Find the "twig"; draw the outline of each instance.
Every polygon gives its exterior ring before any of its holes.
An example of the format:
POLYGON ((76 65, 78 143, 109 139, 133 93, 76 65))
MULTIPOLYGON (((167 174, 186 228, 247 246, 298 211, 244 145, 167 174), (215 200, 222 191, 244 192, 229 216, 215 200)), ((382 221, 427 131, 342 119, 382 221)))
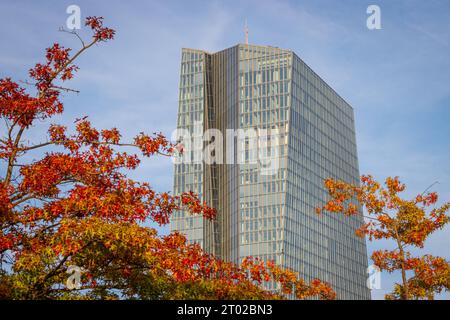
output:
POLYGON ((439 181, 436 181, 434 182, 423 191, 421 195, 424 195, 430 188, 436 184, 439 184, 439 181))
POLYGON ((67 92, 71 92, 80 93, 80 91, 78 90, 64 87, 52 85, 51 88, 62 90, 67 92))
POLYGON ((63 28, 65 27, 60 27, 59 30, 61 32, 65 32, 76 36, 80 41, 83 47, 85 47, 85 44, 83 40, 75 30, 70 31, 65 29, 63 28))

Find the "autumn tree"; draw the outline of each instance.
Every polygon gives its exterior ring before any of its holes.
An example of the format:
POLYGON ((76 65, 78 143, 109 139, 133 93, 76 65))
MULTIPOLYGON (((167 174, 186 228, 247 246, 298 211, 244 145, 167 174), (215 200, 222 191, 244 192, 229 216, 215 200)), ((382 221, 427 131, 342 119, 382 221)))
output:
POLYGON ((435 294, 444 291, 448 291, 450 287, 450 265, 446 259, 430 255, 414 256, 411 250, 424 248, 425 241, 430 234, 443 228, 450 220, 447 213, 450 207, 448 202, 437 207, 438 196, 436 192, 424 192, 411 199, 404 199, 401 194, 406 188, 405 184, 401 183, 398 177, 390 177, 385 180, 384 187, 369 175, 362 175, 360 185, 354 185, 332 179, 326 179, 324 184, 332 199, 321 208, 317 208, 317 213, 324 211, 343 214, 348 216, 359 214, 358 209, 360 205, 366 210, 365 222, 356 232, 360 237, 368 236, 370 241, 382 239, 393 240, 396 248, 392 250, 375 250, 371 257, 377 267, 390 273, 399 270, 401 274, 401 282, 396 284, 392 293, 386 295, 386 299, 433 299, 435 294))
POLYGON ((60 97, 62 91, 71 92, 63 83, 72 78, 78 68, 73 62, 88 49, 113 39, 115 31, 104 26, 102 17, 87 17, 85 24, 92 32, 92 38, 86 42, 76 33, 82 47, 72 55, 72 50, 55 44, 46 50, 45 61, 32 68, 24 88, 10 78, 0 79, 0 115, 2 119, 0 146, 1 173, 0 180, 0 298, 13 299, 133 299, 238 299, 283 298, 285 294, 294 293, 299 299, 314 296, 324 299, 334 299, 334 292, 328 285, 316 279, 309 283, 299 279, 294 272, 280 268, 273 263, 247 257, 240 266, 222 261, 203 251, 198 244, 189 244, 184 236, 178 233, 160 236, 155 229, 145 226, 144 221, 166 225, 174 211, 181 210, 210 219, 215 218, 216 212, 191 192, 175 195, 155 192, 148 183, 134 181, 127 176, 127 172, 139 168, 140 157, 171 156, 176 147, 161 134, 139 134, 131 141, 123 141, 118 128, 96 130, 86 118, 76 120, 73 129, 57 124, 49 124, 47 136, 34 143, 25 137, 32 127, 47 125, 47 121, 64 110, 60 97), (82 269, 80 287, 68 288, 66 284, 71 265, 82 269), (263 290, 260 284, 268 281, 279 283, 281 291, 277 294, 263 290))

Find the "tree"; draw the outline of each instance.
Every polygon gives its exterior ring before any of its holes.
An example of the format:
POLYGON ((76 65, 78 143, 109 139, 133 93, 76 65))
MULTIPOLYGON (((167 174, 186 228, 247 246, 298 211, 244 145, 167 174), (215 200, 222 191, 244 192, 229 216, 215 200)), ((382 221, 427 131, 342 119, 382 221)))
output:
POLYGON ((332 199, 322 207, 317 209, 317 213, 324 211, 344 214, 348 216, 359 214, 358 206, 361 205, 367 210, 366 222, 355 232, 361 237, 368 236, 369 240, 388 239, 393 240, 396 246, 395 250, 378 250, 374 251, 371 258, 376 266, 391 273, 397 270, 401 271, 401 283, 396 283, 392 293, 387 295, 385 299, 433 299, 435 294, 450 289, 450 266, 448 261, 443 258, 430 255, 415 256, 411 253, 410 248, 423 248, 426 240, 430 234, 443 228, 450 220, 447 214, 450 207, 448 202, 436 208, 438 197, 436 192, 425 192, 409 200, 401 198, 401 194, 406 188, 405 184, 401 183, 398 177, 387 177, 384 188, 369 175, 363 175, 359 186, 332 179, 326 179, 324 184, 332 199), (408 279, 408 273, 412 275, 408 279))
POLYGON ((283 294, 295 293, 299 298, 317 296, 323 299, 334 299, 334 292, 328 285, 315 278, 310 284, 300 280, 294 272, 280 268, 273 263, 248 257, 238 266, 218 259, 202 250, 198 244, 189 244, 184 236, 178 233, 160 236, 155 229, 144 226, 143 222, 151 221, 160 225, 166 225, 174 211, 183 210, 212 220, 217 212, 191 192, 175 195, 155 192, 149 184, 131 180, 126 173, 137 168, 140 162, 139 154, 120 151, 124 148, 133 148, 146 157, 158 155, 172 156, 176 148, 161 134, 139 134, 130 142, 124 142, 118 129, 98 130, 85 118, 75 120, 75 129, 71 134, 66 126, 55 124, 49 125, 47 141, 33 144, 24 138, 30 128, 42 123, 65 110, 59 96, 62 91, 73 91, 61 84, 73 77, 78 68, 74 63, 75 59, 94 45, 114 39, 115 31, 103 26, 103 17, 87 17, 85 24, 94 34, 87 43, 77 34, 83 46, 71 57, 71 49, 55 44, 46 51, 45 62, 36 64, 29 72, 31 89, 27 90, 8 78, 0 80, 0 115, 4 122, 0 144, 0 159, 3 172, 0 178, 0 297, 8 299, 114 299, 118 298, 157 299, 187 298, 196 299, 284 298, 283 294), (69 273, 75 265, 81 273, 79 285, 72 289, 66 286, 69 273), (281 292, 277 295, 264 290, 260 286, 265 280, 280 283, 281 292), (39 160, 30 160, 30 152, 41 154, 39 160))

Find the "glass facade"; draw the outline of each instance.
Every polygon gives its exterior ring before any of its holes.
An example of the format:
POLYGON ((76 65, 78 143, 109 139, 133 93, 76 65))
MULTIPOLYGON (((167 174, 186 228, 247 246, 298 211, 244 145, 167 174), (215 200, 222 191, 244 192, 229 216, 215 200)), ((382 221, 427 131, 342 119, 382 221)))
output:
MULTIPOLYGON (((194 137, 202 137, 203 133, 205 79, 204 80, 206 55, 202 51, 196 50, 183 50, 181 68, 179 98, 179 105, 177 125, 181 132, 193 137, 192 141, 185 140, 183 142, 188 153, 184 155, 190 161, 181 161, 174 166, 174 194, 180 194, 186 191, 194 191, 201 199, 203 196, 203 173, 204 167, 202 161, 198 158, 198 154, 202 150, 202 143, 193 143, 194 137)), ((203 245, 203 217, 190 215, 183 211, 174 213, 171 222, 171 229, 179 230, 184 233, 191 242, 197 242, 203 245)))
MULTIPOLYGON (((352 183, 358 183, 358 166, 354 128, 353 109, 297 56, 292 51, 266 46, 240 45, 212 54, 197 50, 183 49, 180 85, 180 100, 178 120, 178 129, 183 129, 193 136, 200 130, 217 129, 224 134, 224 151, 216 163, 207 164, 201 161, 175 165, 174 193, 193 190, 219 211, 216 221, 205 221, 178 211, 171 224, 171 229, 185 233, 190 241, 200 242, 206 250, 226 260, 236 262, 249 255, 275 261, 280 265, 294 270, 307 280, 317 277, 332 284, 340 299, 370 299, 370 292, 366 285, 367 254, 365 240, 356 237, 354 231, 363 221, 362 216, 316 215, 314 210, 328 199, 322 181, 328 177, 338 178, 352 183), (271 129, 269 147, 263 149, 253 136, 240 136, 235 131, 271 129), (277 167, 268 174, 263 170, 265 159, 276 160, 277 167), (232 140, 224 132, 232 128, 232 140), (247 161, 256 158, 260 161, 247 161)), ((198 150, 217 138, 208 137, 191 149, 198 150)), ((273 284, 267 282, 266 288, 276 290, 273 284)))

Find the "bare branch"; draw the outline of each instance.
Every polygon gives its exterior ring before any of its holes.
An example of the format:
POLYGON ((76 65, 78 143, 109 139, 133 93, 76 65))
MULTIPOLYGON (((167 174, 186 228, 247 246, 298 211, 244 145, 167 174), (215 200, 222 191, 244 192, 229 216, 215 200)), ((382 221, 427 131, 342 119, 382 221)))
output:
POLYGON ((59 30, 61 32, 63 32, 71 34, 76 36, 80 41, 82 45, 82 47, 85 47, 85 44, 83 40, 78 33, 74 30, 70 31, 71 30, 67 30, 63 27, 60 27, 59 30))
MULTIPOLYGON (((19 149, 19 151, 24 152, 43 147, 50 145, 62 145, 66 143, 72 142, 72 140, 61 140, 57 141, 51 141, 31 146, 19 149)), ((101 141, 93 141, 95 142, 90 142, 90 144, 95 145, 102 145, 119 146, 123 147, 124 146, 135 147, 139 148, 140 147, 136 144, 130 143, 116 143, 101 141)), ((157 154, 168 157, 173 156, 170 154, 168 154, 157 151, 157 154)))
POLYGON ((436 184, 439 184, 439 181, 436 181, 434 182, 424 190, 421 194, 422 196, 432 187, 436 184))
POLYGON ((80 91, 75 89, 68 88, 60 86, 52 85, 51 88, 52 88, 65 91, 68 92, 80 93, 80 91))

